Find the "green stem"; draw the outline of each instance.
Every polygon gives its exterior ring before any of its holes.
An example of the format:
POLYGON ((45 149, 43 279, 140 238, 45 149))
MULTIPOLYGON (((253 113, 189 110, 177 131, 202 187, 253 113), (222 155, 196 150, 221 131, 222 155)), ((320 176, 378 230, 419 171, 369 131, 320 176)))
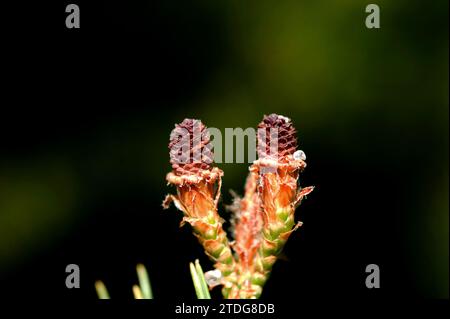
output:
POLYGON ((142 264, 138 264, 136 268, 137 270, 138 277, 140 289, 142 293, 142 299, 153 299, 153 295, 149 278, 147 271, 144 265, 142 264))
POLYGON ((110 299, 110 297, 108 291, 106 287, 102 281, 96 281, 95 284, 96 291, 99 298, 100 299, 110 299))

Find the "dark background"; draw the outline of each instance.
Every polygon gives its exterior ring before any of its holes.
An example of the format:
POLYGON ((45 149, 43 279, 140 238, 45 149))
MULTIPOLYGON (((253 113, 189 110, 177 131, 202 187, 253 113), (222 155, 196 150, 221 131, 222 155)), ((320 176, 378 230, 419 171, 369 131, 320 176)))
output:
MULTIPOLYGON (((300 207, 296 216, 305 223, 289 240, 282 259, 277 263, 262 296, 267 299, 300 298, 338 298, 409 297, 448 298, 448 1, 377 1, 381 8, 381 30, 370 30, 365 27, 365 1, 249 1, 146 1, 76 2, 81 8, 81 30, 65 30, 65 1, 5 6, 4 12, 2 78, 0 177, 0 290, 8 298, 25 297, 72 300, 96 300, 94 281, 103 279, 113 299, 131 300, 131 286, 136 283, 135 266, 139 261, 147 265, 156 299, 194 298, 188 263, 199 257, 204 269, 212 267, 187 227, 178 228, 181 214, 174 208, 162 212, 161 201, 173 189, 166 186, 165 174, 169 171, 167 141, 174 124, 187 117, 198 118, 211 127, 255 127, 264 114, 277 113, 291 117, 299 132, 300 148, 306 152, 308 166, 302 177, 302 186, 315 185, 316 189, 300 207), (365 286, 365 267, 372 262, 381 268, 381 289, 369 291, 365 286), (65 267, 72 262, 81 268, 81 289, 65 289, 65 267)), ((229 218, 222 206, 231 202, 229 188, 242 193, 248 164, 219 164, 225 172, 221 207, 222 217, 229 218)))

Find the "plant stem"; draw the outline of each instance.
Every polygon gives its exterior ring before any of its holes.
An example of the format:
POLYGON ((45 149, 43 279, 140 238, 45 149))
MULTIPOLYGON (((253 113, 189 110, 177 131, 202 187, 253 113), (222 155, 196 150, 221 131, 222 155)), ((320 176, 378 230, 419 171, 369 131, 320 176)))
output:
POLYGON ((95 286, 97 294, 100 300, 101 299, 110 299, 110 297, 108 291, 106 287, 102 281, 99 280, 95 282, 95 286))

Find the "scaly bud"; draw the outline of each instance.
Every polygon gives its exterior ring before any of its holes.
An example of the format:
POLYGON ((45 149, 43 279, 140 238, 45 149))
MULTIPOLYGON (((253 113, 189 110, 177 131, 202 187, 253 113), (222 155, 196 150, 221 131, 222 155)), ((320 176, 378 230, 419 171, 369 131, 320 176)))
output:
POLYGON ((209 133, 205 126, 200 120, 190 119, 185 119, 182 123, 176 124, 170 135, 169 149, 170 159, 174 173, 180 176, 185 175, 196 175, 206 170, 210 170, 213 159, 209 133))
POLYGON ((278 256, 292 232, 301 226, 301 222, 296 223, 294 213, 304 196, 313 191, 313 187, 302 188, 298 186, 299 173, 306 167, 304 152, 296 151, 297 147, 296 131, 290 119, 274 114, 265 117, 258 127, 259 131, 266 132, 266 136, 258 136, 258 152, 259 158, 250 168, 250 174, 255 174, 259 176, 257 190, 263 217, 262 240, 254 261, 254 272, 251 279, 252 283, 261 287, 254 297, 258 297, 267 279, 278 256), (275 148, 269 145, 278 145, 275 148))
POLYGON ((260 159, 265 158, 269 158, 281 161, 288 155, 292 155, 297 149, 297 140, 296 131, 290 119, 286 117, 273 114, 268 116, 264 116, 263 120, 258 126, 258 156, 260 159))
POLYGON ((222 274, 223 293, 226 298, 233 286, 235 263, 226 234, 222 226, 223 222, 217 211, 217 206, 220 194, 222 172, 219 168, 211 166, 213 156, 208 131, 200 120, 186 119, 181 123, 176 125, 170 136, 169 148, 170 152, 170 161, 174 170, 168 174, 166 178, 169 184, 176 186, 178 195, 167 195, 162 207, 167 208, 172 201, 184 214, 181 225, 187 222, 192 226, 194 233, 204 248, 207 255, 215 262, 215 266, 222 274))

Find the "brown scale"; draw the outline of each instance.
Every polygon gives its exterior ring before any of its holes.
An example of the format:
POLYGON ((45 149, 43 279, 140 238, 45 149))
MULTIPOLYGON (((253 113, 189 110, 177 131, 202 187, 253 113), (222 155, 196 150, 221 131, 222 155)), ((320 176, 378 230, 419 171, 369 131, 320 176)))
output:
POLYGON ((213 159, 213 154, 210 142, 210 137, 206 127, 200 120, 190 119, 185 119, 182 123, 176 124, 170 135, 169 149, 170 151, 170 162, 176 175, 196 175, 200 172, 206 170, 210 170, 213 159))
POLYGON ((262 122, 258 126, 258 154, 259 158, 266 158, 281 159, 287 155, 291 155, 297 150, 297 139, 296 130, 288 118, 274 114, 269 115, 265 115, 262 122), (278 148, 273 152, 270 148, 270 141, 277 136, 275 132, 271 132, 271 128, 277 130, 278 140, 278 148))

